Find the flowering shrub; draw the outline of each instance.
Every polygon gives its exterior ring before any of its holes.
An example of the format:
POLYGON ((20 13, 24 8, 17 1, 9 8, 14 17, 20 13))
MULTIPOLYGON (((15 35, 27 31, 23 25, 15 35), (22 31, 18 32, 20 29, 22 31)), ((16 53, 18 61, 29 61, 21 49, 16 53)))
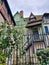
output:
MULTIPOLYGON (((15 27, 10 24, 6 22, 3 23, 3 21, 0 25, 0 63, 5 63, 5 61, 6 57, 10 57, 11 53, 12 52, 11 47, 15 45, 16 46, 20 43, 19 41, 21 36, 20 33, 22 32, 18 32, 20 31, 16 28, 16 25, 15 27)), ((16 47, 16 48, 17 48, 18 47, 16 47)))

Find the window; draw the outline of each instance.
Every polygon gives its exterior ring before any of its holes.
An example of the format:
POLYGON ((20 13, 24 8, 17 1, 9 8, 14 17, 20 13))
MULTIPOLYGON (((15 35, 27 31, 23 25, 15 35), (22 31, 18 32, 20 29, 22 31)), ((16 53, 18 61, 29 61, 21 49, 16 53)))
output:
POLYGON ((44 16, 44 23, 49 23, 49 17, 47 17, 45 18, 44 16))
POLYGON ((48 28, 49 27, 45 26, 45 33, 48 34, 49 33, 48 28))
POLYGON ((30 18, 29 21, 32 22, 36 20, 35 18, 30 18))
POLYGON ((31 19, 30 22, 35 21, 35 19, 31 19))
POLYGON ((33 31, 34 40, 35 39, 39 39, 38 29, 36 27, 33 31))

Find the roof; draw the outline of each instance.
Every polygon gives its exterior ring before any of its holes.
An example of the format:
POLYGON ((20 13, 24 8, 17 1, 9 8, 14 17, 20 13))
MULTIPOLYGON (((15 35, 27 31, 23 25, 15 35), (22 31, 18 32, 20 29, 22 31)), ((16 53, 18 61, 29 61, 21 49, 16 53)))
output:
POLYGON ((29 17, 23 19, 28 22, 29 22, 29 17))
MULTIPOLYGON (((42 19, 42 15, 33 15, 32 11, 30 15, 27 19, 26 17, 25 20, 29 21, 28 22, 26 26, 26 27, 30 27, 36 25, 41 24, 42 19), (30 22, 30 18, 32 15, 34 19, 35 17, 35 20, 31 21, 30 22)), ((31 17, 31 19, 32 19, 32 18, 31 17)))
POLYGON ((41 20, 42 19, 42 15, 35 15, 37 20, 41 20))
MULTIPOLYGON (((36 19, 38 20, 42 20, 42 15, 35 15, 36 19)), ((29 17, 26 17, 25 19, 28 23, 29 21, 29 17)))
POLYGON ((44 12, 43 17, 48 17, 49 15, 49 13, 45 13, 44 12))
POLYGON ((7 11, 11 18, 11 21, 12 19, 14 26, 15 24, 15 22, 10 9, 9 5, 7 1, 8 0, 3 0, 5 4, 7 11))
POLYGON ((26 28, 38 25, 40 25, 42 20, 37 20, 39 21, 35 21, 31 23, 28 23, 26 26, 26 28))
POLYGON ((19 14, 18 10, 14 15, 15 18, 16 14, 19 14))
POLYGON ((36 16, 36 20, 34 21, 29 22, 29 18, 26 18, 26 19, 28 22, 26 26, 26 28, 37 25, 41 24, 42 19, 42 15, 34 15, 36 16))
POLYGON ((33 16, 35 15, 31 12, 30 16, 28 17, 33 16))
POLYGON ((36 19, 36 17, 31 11, 30 17, 29 15, 29 20, 33 18, 34 19, 36 19))

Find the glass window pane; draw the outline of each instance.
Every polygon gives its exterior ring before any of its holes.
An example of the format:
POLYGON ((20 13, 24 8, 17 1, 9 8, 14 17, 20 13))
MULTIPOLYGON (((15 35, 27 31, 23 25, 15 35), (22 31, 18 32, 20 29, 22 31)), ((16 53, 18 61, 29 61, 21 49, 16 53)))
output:
POLYGON ((49 27, 45 26, 45 33, 48 34, 48 28, 49 27))

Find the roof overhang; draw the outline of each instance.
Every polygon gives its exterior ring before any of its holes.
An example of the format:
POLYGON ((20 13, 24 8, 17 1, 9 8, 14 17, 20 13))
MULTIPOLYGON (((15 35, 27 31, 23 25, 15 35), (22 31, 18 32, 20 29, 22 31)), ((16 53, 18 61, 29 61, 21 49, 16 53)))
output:
POLYGON ((42 20, 34 22, 33 22, 26 25, 26 29, 27 28, 34 26, 39 25, 42 23, 42 20))

